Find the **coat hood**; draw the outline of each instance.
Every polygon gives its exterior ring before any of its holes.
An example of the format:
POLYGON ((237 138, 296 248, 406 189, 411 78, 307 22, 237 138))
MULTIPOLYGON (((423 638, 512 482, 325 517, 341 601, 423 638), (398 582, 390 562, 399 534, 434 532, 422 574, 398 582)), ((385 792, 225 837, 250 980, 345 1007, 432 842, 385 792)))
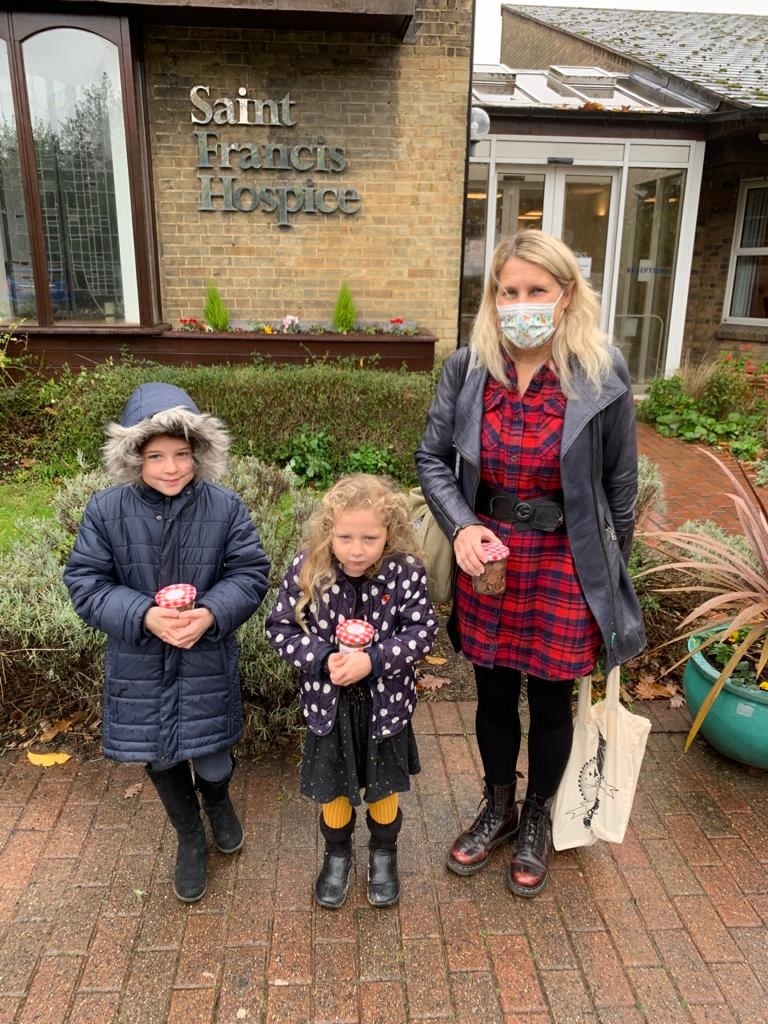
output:
POLYGON ((150 382, 137 387, 126 403, 119 423, 112 422, 107 429, 107 440, 103 447, 103 460, 106 471, 116 483, 131 484, 141 482, 141 448, 151 438, 161 434, 184 438, 192 444, 196 467, 196 478, 218 480, 226 470, 230 437, 222 422, 210 414, 202 413, 188 394, 176 386, 162 382, 150 382))

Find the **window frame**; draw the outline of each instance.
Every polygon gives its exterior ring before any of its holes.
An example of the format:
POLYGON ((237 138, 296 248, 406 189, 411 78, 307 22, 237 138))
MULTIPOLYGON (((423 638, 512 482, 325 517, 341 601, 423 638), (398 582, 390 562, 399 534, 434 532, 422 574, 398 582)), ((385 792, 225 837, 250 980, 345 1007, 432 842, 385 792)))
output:
POLYGON ((0 17, 0 36, 7 45, 26 216, 37 311, 35 324, 25 324, 25 328, 66 333, 103 330, 135 332, 143 328, 160 328, 159 299, 160 292, 154 228, 154 216, 150 201, 149 146, 145 134, 146 117, 140 120, 139 111, 143 106, 129 20, 119 16, 91 16, 87 15, 1 12, 0 17), (25 41, 38 33, 52 29, 72 29, 96 34, 117 47, 123 105, 123 112, 139 313, 139 323, 111 323, 96 320, 85 323, 54 320, 50 289, 42 210, 39 194, 36 156, 26 86, 22 47, 25 41))
POLYGON ((721 321, 723 325, 758 327, 768 327, 768 317, 736 317, 729 314, 733 297, 738 259, 745 256, 756 256, 768 259, 768 243, 764 246, 742 246, 740 242, 744 229, 744 222, 749 192, 754 189, 768 189, 768 177, 745 179, 740 182, 738 199, 735 216, 732 243, 728 269, 721 321))

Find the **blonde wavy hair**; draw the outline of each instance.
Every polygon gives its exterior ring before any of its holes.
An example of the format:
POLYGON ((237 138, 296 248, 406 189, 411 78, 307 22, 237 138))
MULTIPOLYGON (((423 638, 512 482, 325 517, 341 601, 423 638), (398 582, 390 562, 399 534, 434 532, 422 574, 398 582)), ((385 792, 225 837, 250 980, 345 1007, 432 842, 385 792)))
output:
MULTIPOLYGON (((382 559, 393 553, 421 556, 406 496, 393 481, 385 477, 361 473, 343 477, 325 493, 307 522, 301 549, 306 554, 299 573, 300 596, 295 608, 296 619, 304 629, 303 615, 305 608, 313 602, 316 606, 336 580, 336 563, 332 551, 333 533, 337 517, 345 512, 369 508, 381 521, 387 532, 386 541, 382 559)), ((378 571, 379 565, 370 568, 371 573, 378 571)))
POLYGON ((566 244, 556 237, 536 229, 528 229, 517 233, 497 246, 492 255, 490 271, 472 331, 471 341, 479 361, 495 379, 505 386, 510 386, 504 367, 504 354, 512 351, 501 330, 497 310, 497 297, 501 272, 508 259, 515 257, 541 267, 553 276, 570 297, 570 304, 564 312, 553 336, 552 355, 565 395, 572 394, 573 363, 579 363, 588 381, 597 392, 611 365, 608 340, 599 327, 600 304, 597 296, 582 275, 573 252, 566 244))

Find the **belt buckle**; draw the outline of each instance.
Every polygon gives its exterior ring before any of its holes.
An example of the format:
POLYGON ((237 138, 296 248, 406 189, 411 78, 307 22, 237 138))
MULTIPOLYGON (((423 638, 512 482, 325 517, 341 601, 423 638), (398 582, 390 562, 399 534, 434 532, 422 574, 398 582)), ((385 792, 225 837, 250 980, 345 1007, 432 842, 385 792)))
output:
POLYGON ((534 514, 534 507, 528 502, 524 501, 520 501, 514 506, 513 513, 516 521, 520 523, 528 523, 532 518, 534 514))

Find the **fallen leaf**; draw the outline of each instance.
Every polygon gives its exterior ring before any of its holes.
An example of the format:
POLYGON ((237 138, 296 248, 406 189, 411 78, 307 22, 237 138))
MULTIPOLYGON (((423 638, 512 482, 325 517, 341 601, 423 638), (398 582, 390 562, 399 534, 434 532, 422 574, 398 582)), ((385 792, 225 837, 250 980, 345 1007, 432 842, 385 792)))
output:
POLYGON ((434 655, 426 655, 424 659, 423 659, 425 663, 432 665, 442 665, 448 663, 446 658, 434 655))
POLYGON ((437 690, 450 683, 451 681, 449 677, 438 676, 431 674, 427 674, 420 676, 417 680, 417 689, 429 691, 437 690))
POLYGON ((671 697, 674 691, 673 686, 658 683, 652 676, 644 676, 639 679, 634 688, 634 694, 636 699, 647 700, 652 700, 671 697))
POLYGON ((60 720, 47 727, 43 732, 38 735, 37 740, 42 743, 47 743, 60 734, 69 731, 73 725, 80 721, 85 717, 83 713, 79 713, 69 718, 60 720))
POLYGON ((38 754, 28 750, 27 757, 32 764, 44 767, 48 767, 65 763, 71 758, 71 754, 62 752, 38 754))
POLYGON ((126 788, 123 794, 123 799, 129 799, 138 796, 143 790, 143 782, 138 782, 126 788))

